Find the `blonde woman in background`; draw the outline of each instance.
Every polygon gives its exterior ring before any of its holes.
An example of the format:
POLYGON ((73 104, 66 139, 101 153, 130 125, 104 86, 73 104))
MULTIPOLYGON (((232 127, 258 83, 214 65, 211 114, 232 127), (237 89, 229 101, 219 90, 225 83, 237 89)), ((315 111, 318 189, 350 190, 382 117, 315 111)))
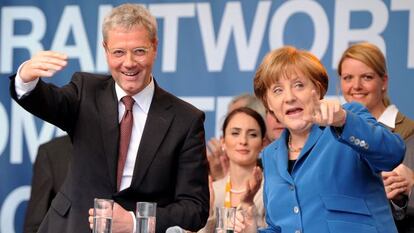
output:
MULTIPOLYGON (((338 65, 338 72, 340 79, 341 89, 344 97, 347 102, 358 102, 366 106, 373 116, 393 132, 398 134, 406 141, 410 136, 414 135, 414 121, 403 115, 395 105, 391 104, 390 100, 387 94, 389 80, 385 57, 378 47, 371 43, 364 42, 351 45, 343 54, 338 65)), ((390 172, 382 172, 387 197, 392 203, 392 207, 393 213, 399 232, 405 232, 402 221, 404 218, 404 211, 407 206, 409 196, 414 183, 413 174, 412 170, 401 163, 397 168, 390 172)))

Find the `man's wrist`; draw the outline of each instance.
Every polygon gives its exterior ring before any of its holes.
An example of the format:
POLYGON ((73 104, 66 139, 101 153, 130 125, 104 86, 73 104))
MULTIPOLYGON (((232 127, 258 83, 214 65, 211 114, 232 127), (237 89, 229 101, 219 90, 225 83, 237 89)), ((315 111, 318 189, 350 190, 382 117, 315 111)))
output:
POLYGON ((19 99, 26 94, 32 91, 36 86, 39 80, 39 78, 35 79, 32 81, 28 82, 24 82, 21 78, 19 72, 20 74, 20 70, 24 63, 18 68, 18 70, 15 77, 15 89, 17 96, 19 99))

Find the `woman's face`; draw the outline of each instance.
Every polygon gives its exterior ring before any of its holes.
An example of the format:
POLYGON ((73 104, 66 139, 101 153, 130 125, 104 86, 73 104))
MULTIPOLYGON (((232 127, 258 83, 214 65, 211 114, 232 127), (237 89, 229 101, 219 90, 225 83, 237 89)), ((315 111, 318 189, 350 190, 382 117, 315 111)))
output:
POLYGON ((316 87, 309 78, 304 76, 301 72, 297 72, 289 77, 282 77, 267 90, 267 100, 270 110, 272 110, 279 121, 292 132, 302 133, 310 130, 311 123, 303 119, 305 117, 309 114, 312 114, 314 110, 314 94, 320 95, 316 87))
POLYGON ((236 113, 229 122, 224 132, 224 136, 221 140, 224 148, 228 156, 231 163, 235 163, 239 165, 248 166, 256 164, 256 160, 261 150, 263 145, 263 141, 259 125, 256 120, 252 117, 244 113, 236 113))
POLYGON ((387 77, 381 77, 371 68, 362 62, 358 60, 350 58, 346 58, 341 65, 342 71, 340 79, 341 89, 344 97, 347 102, 355 101, 360 103, 367 107, 370 112, 382 105, 383 96, 387 87, 387 77))

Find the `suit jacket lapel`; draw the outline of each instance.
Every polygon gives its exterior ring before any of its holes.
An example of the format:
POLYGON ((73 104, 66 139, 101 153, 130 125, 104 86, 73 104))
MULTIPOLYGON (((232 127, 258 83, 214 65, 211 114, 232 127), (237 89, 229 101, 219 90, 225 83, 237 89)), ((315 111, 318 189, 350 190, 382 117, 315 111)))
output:
POLYGON ((111 185, 116 189, 116 173, 117 165, 119 133, 118 112, 118 102, 115 91, 114 82, 112 78, 103 83, 101 88, 96 91, 96 101, 98 108, 99 115, 101 116, 100 121, 102 136, 103 145, 105 156, 107 162, 110 178, 111 185))
POLYGON ((312 125, 311 131, 309 136, 295 163, 294 167, 290 175, 287 170, 288 162, 288 157, 287 140, 288 134, 287 130, 285 130, 278 141, 277 149, 280 150, 280 153, 285 156, 280 156, 277 158, 278 162, 278 168, 281 172, 281 176, 288 181, 292 181, 292 178, 297 170, 294 168, 301 165, 299 164, 304 162, 303 160, 308 156, 310 151, 316 143, 319 137, 322 135, 323 131, 318 125, 312 125))
POLYGON ((275 148, 276 153, 275 154, 276 158, 276 163, 280 172, 281 177, 283 177, 283 178, 291 183, 294 181, 288 171, 288 154, 287 143, 286 145, 288 134, 288 130, 284 130, 282 134, 278 140, 277 141, 275 148))
POLYGON ((298 158, 298 161, 302 159, 305 155, 308 155, 308 153, 313 147, 316 143, 320 136, 322 135, 323 131, 320 127, 321 126, 313 124, 311 130, 310 134, 300 154, 298 158))
POLYGON ((397 130, 398 125, 402 124, 405 117, 405 116, 400 113, 401 112, 398 112, 396 117, 395 124, 394 128, 391 129, 392 132, 395 132, 396 128, 397 130))
POLYGON ((166 96, 166 92, 164 91, 155 83, 155 89, 154 94, 147 118, 145 125, 143 134, 141 140, 134 168, 134 174, 132 179, 131 186, 140 184, 150 166, 151 163, 155 157, 158 149, 165 136, 174 116, 174 115, 171 111, 167 113, 167 111, 172 105, 170 101, 166 96))

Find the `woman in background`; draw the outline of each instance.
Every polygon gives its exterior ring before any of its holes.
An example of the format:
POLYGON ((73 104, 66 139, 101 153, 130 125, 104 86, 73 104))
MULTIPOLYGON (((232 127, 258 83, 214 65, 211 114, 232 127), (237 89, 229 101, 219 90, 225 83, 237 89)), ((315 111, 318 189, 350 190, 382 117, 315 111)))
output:
POLYGON ((240 208, 242 201, 246 196, 250 196, 252 200, 251 204, 255 206, 258 211, 255 216, 259 226, 265 226, 265 216, 262 197, 261 172, 257 165, 257 161, 259 154, 263 147, 264 139, 266 132, 266 125, 261 115, 252 109, 246 107, 243 107, 232 110, 226 117, 223 124, 223 136, 221 139, 221 144, 229 159, 229 168, 225 177, 221 179, 214 181, 212 185, 212 190, 209 191, 215 194, 211 196, 210 216, 205 227, 200 231, 208 233, 214 232, 214 228, 216 223, 215 212, 215 207, 235 207, 240 208), (258 185, 249 185, 248 182, 253 179, 258 182, 258 185))
MULTIPOLYGON (((378 47, 370 43, 365 42, 356 44, 350 46, 343 54, 338 65, 338 73, 340 77, 341 90, 346 101, 350 102, 354 101, 363 104, 377 120, 389 128, 392 132, 397 133, 406 141, 410 136, 414 135, 414 121, 403 115, 395 105, 391 104, 387 94, 388 86, 388 77, 385 57, 378 47)), ((408 198, 414 183, 413 174, 412 170, 405 165, 401 164, 391 172, 382 172, 387 198, 391 201, 393 213, 399 232, 406 232, 403 222, 408 201, 408 198)))

